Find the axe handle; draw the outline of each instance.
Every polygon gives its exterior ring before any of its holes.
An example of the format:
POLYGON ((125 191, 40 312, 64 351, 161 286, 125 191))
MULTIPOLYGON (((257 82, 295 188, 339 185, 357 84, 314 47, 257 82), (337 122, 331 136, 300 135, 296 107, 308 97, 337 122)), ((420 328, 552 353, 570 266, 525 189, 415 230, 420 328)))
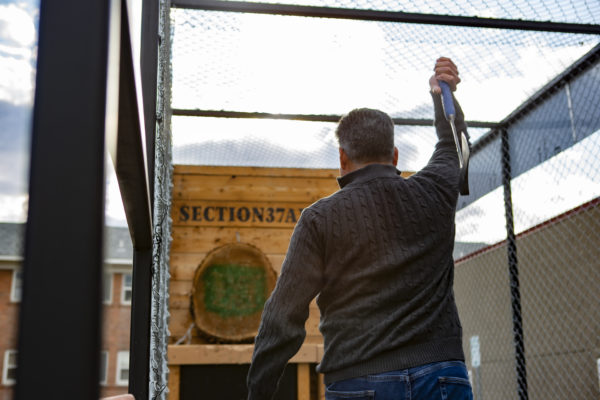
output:
POLYGON ((464 162, 463 158, 461 145, 459 137, 454 123, 456 115, 452 95, 448 84, 443 81, 439 81, 440 87, 442 90, 441 96, 443 109, 444 109, 445 116, 449 123, 451 128, 457 152, 459 163, 459 168, 462 170, 464 167, 464 162))
POLYGON ((441 95, 442 103, 446 119, 450 121, 454 119, 456 115, 452 94, 449 85, 444 81, 438 81, 441 89, 441 95))
MULTIPOLYGON (((450 88, 447 82, 443 81, 438 81, 442 92, 441 94, 442 104, 445 116, 451 126, 452 131, 458 155, 460 167, 459 191, 461 195, 469 195, 468 174, 468 157, 464 160, 461 141, 458 137, 454 123, 456 115, 454 103, 450 88)), ((461 138, 465 135, 461 131, 461 138)))

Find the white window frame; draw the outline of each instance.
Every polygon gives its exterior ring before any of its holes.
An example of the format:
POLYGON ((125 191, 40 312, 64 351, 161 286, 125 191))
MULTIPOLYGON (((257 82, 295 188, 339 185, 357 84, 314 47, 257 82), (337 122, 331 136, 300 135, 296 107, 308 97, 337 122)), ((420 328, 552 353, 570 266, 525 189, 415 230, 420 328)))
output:
POLYGON ((112 304, 113 300, 114 272, 104 272, 103 275, 103 304, 109 305, 112 304), (109 297, 108 299, 104 298, 106 288, 105 285, 108 285, 109 297))
POLYGON ((17 303, 21 302, 23 285, 22 284, 22 268, 14 268, 12 274, 11 282, 10 301, 13 303, 17 303), (17 295, 17 286, 19 290, 19 295, 17 295))
POLYGON ((10 355, 14 354, 16 357, 17 351, 18 350, 11 349, 5 351, 4 358, 3 366, 2 383, 7 386, 13 385, 17 382, 16 381, 15 379, 9 379, 8 376, 8 372, 10 368, 17 369, 16 360, 14 365, 9 365, 9 361, 10 355))
POLYGON ((115 381, 116 386, 128 386, 129 383, 129 379, 125 380, 121 379, 121 371, 126 368, 129 372, 129 351, 119 351, 117 354, 116 372, 115 381))
POLYGON ((100 353, 101 360, 100 367, 100 373, 104 375, 104 379, 103 380, 101 379, 99 383, 103 386, 107 385, 108 379, 108 369, 109 355, 108 351, 104 350, 100 353), (102 370, 102 359, 104 359, 104 367, 102 370))
POLYGON ((597 371, 599 383, 599 388, 600 386, 600 359, 599 357, 596 361, 597 371))
POLYGON ((133 285, 132 277, 132 273, 130 272, 123 272, 122 275, 121 296, 121 304, 126 305, 131 305, 131 298, 127 301, 125 297, 126 290, 129 290, 133 295, 132 290, 132 283, 133 285), (125 281, 126 283, 126 277, 127 275, 131 276, 131 286, 126 286, 125 281))

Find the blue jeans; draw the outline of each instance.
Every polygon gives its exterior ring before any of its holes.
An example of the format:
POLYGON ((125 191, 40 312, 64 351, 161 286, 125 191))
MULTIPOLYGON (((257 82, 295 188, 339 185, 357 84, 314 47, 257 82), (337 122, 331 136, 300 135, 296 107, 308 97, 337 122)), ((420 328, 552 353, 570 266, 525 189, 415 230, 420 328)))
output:
POLYGON ((392 371, 334 382, 326 387, 326 400, 339 400, 343 399, 364 400, 473 400, 473 395, 465 364, 461 361, 443 361, 403 370, 392 371))

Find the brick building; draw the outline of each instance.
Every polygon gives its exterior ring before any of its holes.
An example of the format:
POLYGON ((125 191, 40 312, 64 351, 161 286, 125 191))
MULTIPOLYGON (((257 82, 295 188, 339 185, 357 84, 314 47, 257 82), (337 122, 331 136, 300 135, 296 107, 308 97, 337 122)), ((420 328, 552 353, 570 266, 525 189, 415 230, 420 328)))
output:
MULTIPOLYGON (((109 396, 126 392, 128 384, 131 299, 132 289, 132 248, 128 228, 107 227, 105 235, 104 280, 104 292, 103 341, 101 357, 101 396, 109 396)), ((0 381, 0 400, 10 400, 13 396, 13 387, 15 382, 18 316, 21 294, 21 264, 22 264, 24 224, 0 223, 0 368, 2 375, 0 381)), ((65 371, 65 379, 71 379, 70 371, 65 371)), ((69 328, 64 327, 66 336, 69 328)), ((39 335, 43 335, 42 328, 39 335)))

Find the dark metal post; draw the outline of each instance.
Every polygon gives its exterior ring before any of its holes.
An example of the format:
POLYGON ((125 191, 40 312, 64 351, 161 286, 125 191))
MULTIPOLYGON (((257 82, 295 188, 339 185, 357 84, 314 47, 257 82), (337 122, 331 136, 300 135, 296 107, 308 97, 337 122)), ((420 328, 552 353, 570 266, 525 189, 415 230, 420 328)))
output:
POLYGON ((135 248, 133 261, 131 322, 130 341, 130 362, 129 393, 133 394, 136 399, 149 399, 150 365, 150 326, 151 304, 151 280, 152 248, 141 250, 135 248))
MULTIPOLYGON (((137 246, 134 250, 132 285, 132 304, 130 350, 130 369, 129 392, 134 395, 136 399, 148 399, 150 390, 150 362, 152 279, 152 248, 151 241, 145 246, 137 246)), ((146 0, 142 4, 141 49, 140 60, 144 121, 146 149, 146 165, 147 169, 150 219, 152 219, 154 170, 154 164, 156 115, 158 47, 158 15, 159 9, 158 0, 146 0)))
POLYGON ((151 285, 152 263, 152 227, 150 197, 151 187, 148 176, 153 155, 144 151, 148 145, 148 137, 153 144, 153 134, 146 134, 144 111, 142 104, 143 98, 138 98, 137 94, 142 91, 136 87, 136 70, 133 65, 139 61, 134 60, 126 0, 122 1, 121 38, 121 61, 120 66, 118 135, 115 168, 120 187, 134 249, 132 287, 129 374, 129 391, 137 399, 149 399, 150 355, 151 285))
POLYGON ((150 197, 151 205, 154 204, 153 197, 154 165, 155 141, 157 98, 157 76, 158 66, 159 30, 159 0, 144 0, 142 6, 141 47, 140 61, 142 88, 144 104, 145 130, 146 134, 146 148, 148 156, 147 160, 150 191, 150 197))
POLYGON ((519 400, 528 400, 526 365, 521 307, 520 285, 519 281, 516 237, 514 229, 513 209, 512 204, 511 183, 512 175, 511 171, 510 148, 507 129, 501 129, 502 151, 502 176, 504 191, 504 197, 507 237, 508 264, 509 268, 512 313, 513 317, 513 338, 515 350, 517 385, 519 400))
POLYGON ((115 17, 110 1, 98 0, 87 1, 43 0, 40 7, 39 44, 32 132, 28 219, 26 231, 24 259, 24 287, 19 320, 19 344, 16 399, 95 399, 99 397, 99 373, 101 334, 101 299, 104 205, 104 170, 108 67, 112 60, 109 56, 109 28, 115 17), (64 379, 69 374, 75 379, 64 379))
POLYGON ((266 14, 358 20, 441 25, 487 28, 525 30, 555 32, 587 34, 600 34, 600 25, 516 19, 494 18, 488 18, 473 16, 413 13, 398 11, 331 7, 240 1, 200 0, 172 0, 172 7, 219 11, 266 14))

